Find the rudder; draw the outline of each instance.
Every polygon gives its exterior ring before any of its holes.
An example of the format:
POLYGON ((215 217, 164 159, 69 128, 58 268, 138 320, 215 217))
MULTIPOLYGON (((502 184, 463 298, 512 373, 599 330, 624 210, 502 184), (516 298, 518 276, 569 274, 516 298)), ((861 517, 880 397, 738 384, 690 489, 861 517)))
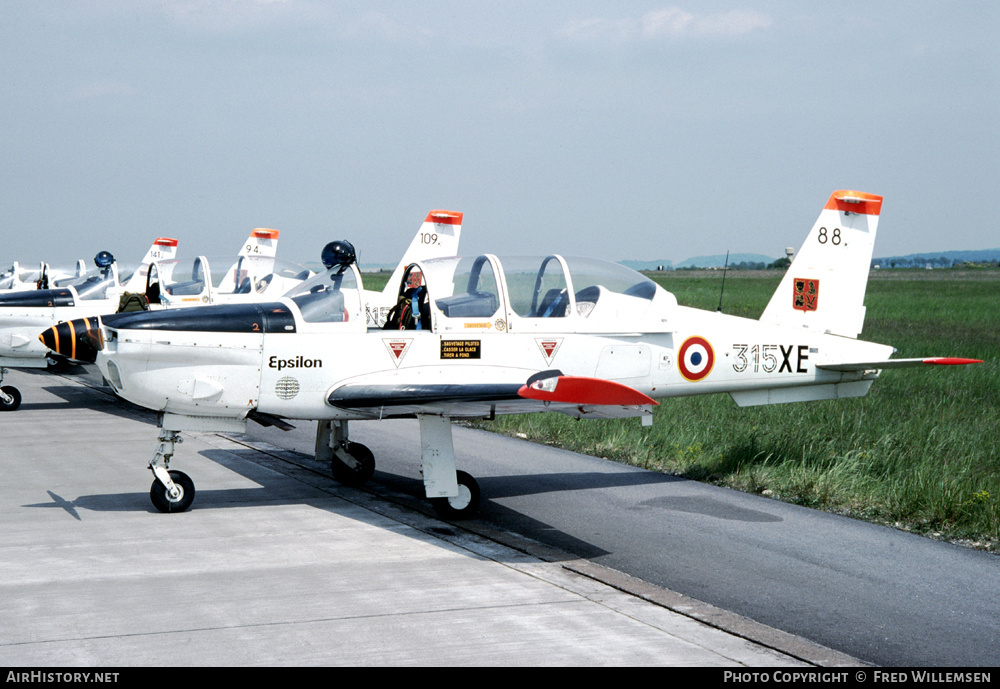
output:
POLYGON ((760 321, 784 326, 801 327, 853 338, 861 332, 865 314, 864 297, 883 197, 858 191, 839 190, 832 194, 762 315, 760 321))

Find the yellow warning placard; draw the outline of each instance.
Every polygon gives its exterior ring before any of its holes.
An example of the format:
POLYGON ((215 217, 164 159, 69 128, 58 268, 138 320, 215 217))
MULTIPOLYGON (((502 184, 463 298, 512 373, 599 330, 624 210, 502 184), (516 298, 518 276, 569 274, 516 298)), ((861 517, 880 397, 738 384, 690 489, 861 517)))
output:
POLYGON ((481 340, 441 340, 441 359, 481 359, 481 340))

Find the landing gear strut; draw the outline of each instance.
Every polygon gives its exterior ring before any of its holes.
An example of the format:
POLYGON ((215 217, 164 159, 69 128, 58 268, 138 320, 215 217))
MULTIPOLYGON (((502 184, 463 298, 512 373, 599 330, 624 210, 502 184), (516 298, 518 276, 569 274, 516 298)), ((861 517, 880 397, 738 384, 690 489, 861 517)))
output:
POLYGON ((375 470, 375 460, 372 452, 365 445, 348 441, 348 421, 333 420, 328 422, 318 421, 315 449, 315 457, 321 461, 329 461, 333 478, 343 485, 359 486, 371 479, 375 470))
MULTIPOLYGON (((0 412, 5 411, 15 411, 19 406, 21 402, 21 395, 18 389, 12 386, 2 386, 0 389, 0 412)), ((3 378, 9 371, 5 368, 0 368, 0 383, 2 383, 3 378)))
MULTIPOLYGON (((429 415, 418 415, 420 426, 422 472, 426 496, 442 519, 457 520, 473 517, 479 510, 480 492, 477 481, 465 471, 456 471, 451 421, 448 417, 429 415)), ((344 485, 359 486, 371 478, 375 469, 375 461, 372 452, 365 446, 348 440, 348 421, 344 420, 318 421, 315 448, 315 459, 330 463, 333 478, 344 485)))
POLYGON ((150 488, 150 499, 158 511, 166 513, 185 512, 191 505, 195 496, 195 488, 192 480, 184 472, 168 469, 169 460, 173 456, 175 443, 183 442, 179 432, 161 428, 157 446, 148 465, 156 478, 150 488))
POLYGON ((426 494, 438 515, 443 519, 456 520, 471 518, 478 512, 480 500, 480 492, 478 484, 472 476, 465 472, 456 470, 451 421, 448 417, 424 415, 417 415, 420 426, 422 470, 426 494))

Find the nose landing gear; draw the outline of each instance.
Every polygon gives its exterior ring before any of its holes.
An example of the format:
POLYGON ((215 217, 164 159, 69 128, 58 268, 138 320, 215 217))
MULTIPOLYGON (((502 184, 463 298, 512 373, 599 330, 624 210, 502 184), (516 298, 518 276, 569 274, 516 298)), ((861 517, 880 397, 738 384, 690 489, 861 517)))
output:
MULTIPOLYGON (((8 385, 0 387, 0 412, 7 411, 15 411, 19 406, 21 402, 21 394, 17 388, 8 385)), ((4 377, 9 371, 5 368, 0 368, 0 383, 2 383, 4 377)))
POLYGON ((161 429, 156 449, 148 465, 156 478, 150 488, 150 497, 154 507, 161 512, 166 513, 185 512, 191 505, 195 496, 195 486, 189 476, 178 470, 168 470, 169 459, 173 456, 175 444, 182 442, 179 431, 161 429))

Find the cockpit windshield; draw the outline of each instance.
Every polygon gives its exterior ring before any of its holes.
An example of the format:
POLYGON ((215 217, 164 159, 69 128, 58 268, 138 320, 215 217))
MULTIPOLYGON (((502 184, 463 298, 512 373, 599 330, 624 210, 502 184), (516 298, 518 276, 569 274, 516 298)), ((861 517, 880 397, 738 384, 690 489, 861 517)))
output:
MULTIPOLYGON (((558 256, 481 256, 434 259, 420 264, 426 275, 428 296, 442 320, 438 324, 442 331, 458 328, 450 319, 480 319, 475 327, 504 329, 510 319, 517 319, 516 327, 521 329, 582 328, 609 331, 643 322, 647 328, 648 314, 655 301, 665 309, 676 301, 648 278, 622 265, 595 259, 558 256)), ((654 321, 658 324, 665 322, 662 316, 654 321)))
POLYGON ((60 288, 73 287, 77 293, 79 300, 99 300, 107 298, 108 289, 117 285, 116 273, 112 266, 92 270, 79 277, 73 277, 55 281, 55 286, 60 288))
POLYGON ((198 256, 191 258, 167 260, 154 263, 150 273, 149 286, 157 285, 158 293, 167 297, 195 297, 208 294, 210 288, 214 297, 232 295, 271 294, 276 297, 286 292, 292 287, 302 282, 312 274, 307 269, 291 262, 270 259, 265 267, 242 257, 234 264, 231 258, 198 256))
POLYGON ((587 318, 594 309, 603 293, 617 294, 644 300, 652 300, 657 290, 657 285, 650 279, 622 265, 593 259, 572 257, 565 259, 569 269, 574 289, 578 314, 587 318))
MULTIPOLYGON (((22 288, 25 285, 39 281, 42 274, 42 268, 37 264, 30 266, 23 266, 17 263, 13 263, 0 271, 0 290, 5 290, 22 288)), ((30 287, 35 288, 34 284, 30 287)))
POLYGON ((460 258, 455 264, 450 294, 437 298, 435 304, 444 316, 450 318, 489 318, 496 313, 500 305, 500 292, 493 266, 486 256, 460 258))
POLYGON ((361 297, 357 275, 352 265, 340 265, 313 276, 288 292, 284 296, 295 302, 299 308, 305 321, 310 322, 342 322, 355 321, 361 318, 361 297))

